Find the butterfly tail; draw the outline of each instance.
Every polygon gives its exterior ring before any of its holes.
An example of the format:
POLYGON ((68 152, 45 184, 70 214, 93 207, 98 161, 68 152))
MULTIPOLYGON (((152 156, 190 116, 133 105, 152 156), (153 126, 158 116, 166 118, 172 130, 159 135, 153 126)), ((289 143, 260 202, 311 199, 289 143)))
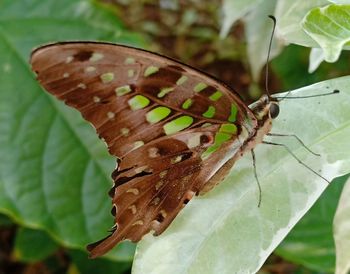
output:
POLYGON ((90 259, 94 259, 95 258, 103 255, 106 253, 116 245, 123 240, 120 234, 119 236, 115 230, 113 233, 102 239, 96 242, 90 244, 86 246, 87 251, 88 250, 90 259))

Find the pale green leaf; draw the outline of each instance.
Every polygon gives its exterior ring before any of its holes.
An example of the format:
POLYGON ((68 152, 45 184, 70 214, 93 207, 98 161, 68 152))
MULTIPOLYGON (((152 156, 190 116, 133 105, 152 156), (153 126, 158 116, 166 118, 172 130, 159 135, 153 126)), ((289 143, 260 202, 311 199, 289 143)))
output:
POLYGON ((318 48, 311 48, 311 51, 309 57, 309 66, 308 71, 309 73, 313 73, 319 66, 324 60, 324 53, 322 49, 318 48))
POLYGON ((14 256, 16 260, 24 262, 33 262, 31 263, 37 262, 43 260, 55 252, 59 247, 45 232, 38 230, 34 230, 25 228, 21 228, 17 230, 14 246, 14 256))
MULTIPOLYGON (((268 256, 317 199, 328 184, 300 164, 282 148, 261 145, 256 148, 258 174, 262 187, 262 205, 258 208, 258 192, 253 173, 252 161, 250 155, 246 155, 238 162, 226 180, 205 196, 193 199, 179 215, 165 233, 156 238, 150 235, 146 236, 138 246, 133 267, 133 273, 173 273, 256 273, 268 256)), ((274 138, 273 141, 286 143, 300 159, 329 179, 348 173, 350 169, 350 161, 348 153, 350 146, 348 139, 350 132, 350 89, 350 76, 323 82, 291 92, 289 96, 318 94, 337 89, 341 90, 339 94, 330 96, 296 100, 285 100, 280 103, 281 113, 274 123, 273 132, 280 133, 295 133, 313 150, 321 153, 321 157, 313 156, 291 138, 274 138)))
POLYGON ((263 1, 261 0, 224 0, 222 6, 221 10, 222 14, 222 25, 220 35, 222 37, 226 37, 229 32, 231 27, 237 20, 241 18, 256 7, 256 5, 263 1))
POLYGON ((312 9, 305 17, 303 20, 302 25, 305 32, 317 42, 324 51, 324 59, 328 62, 333 62, 337 61, 344 45, 350 41, 350 5, 336 5, 332 4, 325 7, 312 9))
POLYGON ((337 211, 334 220, 334 236, 336 247, 336 274, 344 274, 349 273, 350 269, 350 207, 350 178, 345 185, 340 199, 338 205, 337 211))

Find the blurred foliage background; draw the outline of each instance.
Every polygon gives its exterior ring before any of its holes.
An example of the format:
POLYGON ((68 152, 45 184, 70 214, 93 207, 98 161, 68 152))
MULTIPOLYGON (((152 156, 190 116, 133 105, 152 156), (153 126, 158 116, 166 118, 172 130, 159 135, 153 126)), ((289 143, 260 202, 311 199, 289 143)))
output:
MULTIPOLYGON (((140 47, 178 59, 211 74, 224 81, 235 90, 249 103, 255 101, 264 91, 264 69, 257 69, 254 77, 249 62, 249 54, 247 49, 246 28, 244 20, 237 20, 226 37, 220 39, 220 33, 222 22, 222 1, 177 0, 145 0, 141 1, 131 0, 70 1, 42 1, 28 0, 12 1, 0 1, 0 51, 4 52, 2 63, 4 71, 13 69, 10 65, 6 67, 6 59, 17 53, 22 61, 27 59, 31 48, 49 41, 91 39, 108 40, 140 47), (8 45, 17 45, 10 51, 4 51, 8 45)), ((0 205, 0 274, 21 273, 29 274, 34 273, 130 273, 134 248, 132 244, 119 248, 113 258, 89 261, 86 254, 76 242, 68 240, 64 242, 54 230, 48 230, 38 223, 29 221, 19 212, 10 210, 3 197, 4 204, 0 205)), ((333 219, 341 191, 348 176, 344 176, 326 190, 319 200, 263 266, 260 273, 333 273, 335 265, 335 253, 332 232, 333 219)), ((277 57, 272 60, 268 82, 270 89, 274 92, 290 90, 323 80, 349 74, 350 54, 344 50, 338 61, 332 64, 323 62, 315 72, 308 73, 310 48, 291 44, 283 47, 277 57)), ((13 88, 14 83, 6 85, 0 83, 2 89, 13 88)), ((3 172, 0 179, 4 181, 10 176, 3 172)), ((261 49, 260 55, 266 56, 265 44, 261 49)), ((23 88, 26 83, 22 82, 16 88, 23 88)), ((28 73, 25 69, 15 73, 28 73)), ((96 235, 92 235, 90 239, 97 239, 96 235)), ((80 243, 88 241, 85 237, 80 243)), ((108 181, 104 187, 108 190, 108 181)), ((105 225, 100 230, 104 232, 105 225)))

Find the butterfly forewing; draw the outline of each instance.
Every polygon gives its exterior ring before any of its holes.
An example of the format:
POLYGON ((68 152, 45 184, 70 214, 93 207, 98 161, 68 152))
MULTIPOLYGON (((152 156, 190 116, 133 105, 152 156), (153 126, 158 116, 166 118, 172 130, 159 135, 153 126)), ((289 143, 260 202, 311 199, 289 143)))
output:
POLYGON ((255 117, 234 92, 221 83, 201 72, 171 59, 141 50, 124 46, 102 43, 79 42, 48 45, 34 51, 31 61, 33 69, 44 88, 67 104, 79 110, 85 119, 92 123, 100 137, 106 142, 110 153, 120 159, 119 167, 113 172, 114 186, 110 193, 113 199, 113 213, 116 225, 111 236, 102 241, 90 246, 92 256, 99 256, 124 239, 139 241, 143 235, 152 230, 159 235, 166 228, 192 196, 199 193, 211 179, 219 180, 215 174, 223 174, 222 170, 227 168, 228 161, 234 157, 257 123, 255 117))

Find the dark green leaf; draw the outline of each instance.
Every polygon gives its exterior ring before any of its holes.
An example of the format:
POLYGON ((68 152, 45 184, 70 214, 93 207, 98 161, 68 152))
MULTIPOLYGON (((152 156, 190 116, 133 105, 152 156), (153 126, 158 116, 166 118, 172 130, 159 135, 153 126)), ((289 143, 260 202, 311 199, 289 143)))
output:
POLYGON ((17 260, 24 262, 36 262, 40 261, 44 259, 53 253, 57 250, 58 246, 45 232, 39 230, 35 230, 24 228, 20 228, 17 232, 15 240, 14 251, 14 255, 17 260))
POLYGON ((4 227, 13 225, 13 223, 11 219, 5 215, 4 214, 0 214, 0 227, 4 227))
POLYGON ((127 273, 126 271, 131 268, 131 263, 114 262, 107 259, 93 259, 95 260, 88 259, 87 254, 84 252, 73 250, 69 252, 69 254, 73 263, 77 269, 79 274, 104 273, 102 274, 116 274, 127 273))

